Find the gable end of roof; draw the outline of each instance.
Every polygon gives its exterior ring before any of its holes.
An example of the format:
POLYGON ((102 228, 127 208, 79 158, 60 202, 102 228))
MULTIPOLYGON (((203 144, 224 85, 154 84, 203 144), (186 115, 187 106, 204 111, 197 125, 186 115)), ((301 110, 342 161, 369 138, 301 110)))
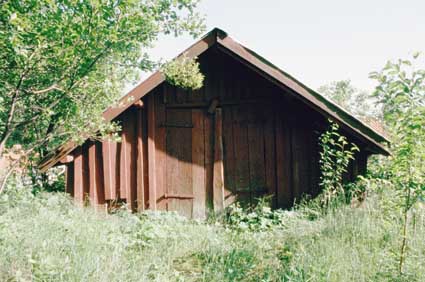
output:
MULTIPOLYGON (((233 39, 224 31, 218 28, 214 28, 200 39, 176 57, 177 58, 184 56, 191 58, 197 57, 215 45, 221 50, 231 55, 264 77, 287 91, 287 92, 311 107, 337 122, 354 135, 365 141, 370 147, 372 152, 380 153, 386 155, 390 154, 388 150, 380 142, 390 142, 384 136, 337 105, 311 89, 294 78, 255 52, 233 39)), ((166 80, 161 71, 157 71, 120 99, 117 107, 110 107, 103 112, 103 118, 107 121, 111 121, 159 85, 166 80)), ((70 140, 47 155, 39 164, 39 169, 43 172, 55 165, 65 156, 72 152, 79 145, 70 140)))

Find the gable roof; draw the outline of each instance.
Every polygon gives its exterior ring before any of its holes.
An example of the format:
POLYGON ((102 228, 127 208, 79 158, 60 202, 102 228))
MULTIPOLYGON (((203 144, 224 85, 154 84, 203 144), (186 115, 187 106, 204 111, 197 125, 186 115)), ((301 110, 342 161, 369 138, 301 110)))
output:
MULTIPOLYGON (((379 132, 349 113, 338 105, 322 96, 280 69, 256 53, 230 37, 226 32, 217 28, 216 27, 204 36, 175 58, 184 56, 191 58, 197 57, 213 46, 215 46, 223 52, 228 54, 263 77, 273 83, 304 103, 325 116, 334 120, 345 130, 362 141, 367 145, 367 149, 374 153, 389 155, 389 151, 380 142, 385 142, 389 143, 389 140, 379 132)), ((144 96, 160 84, 166 80, 164 76, 161 72, 157 71, 120 99, 119 106, 114 107, 110 107, 103 112, 103 118, 107 121, 111 121, 144 96)), ((79 145, 72 141, 69 141, 56 149, 48 155, 40 162, 39 167, 40 171, 45 171, 56 164, 64 157, 73 151, 79 145)))

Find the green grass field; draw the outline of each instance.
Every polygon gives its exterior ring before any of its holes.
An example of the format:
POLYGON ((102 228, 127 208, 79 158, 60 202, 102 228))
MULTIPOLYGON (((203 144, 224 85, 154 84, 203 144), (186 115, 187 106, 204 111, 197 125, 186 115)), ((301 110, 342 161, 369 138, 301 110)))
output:
POLYGON ((33 196, 28 192, 12 189, 0 196, 0 281, 327 281, 425 281, 425 227, 424 223, 425 209, 415 208, 415 217, 411 219, 408 255, 403 277, 397 277, 397 263, 400 244, 400 233, 401 216, 391 205, 392 191, 374 193, 358 208, 343 206, 325 215, 310 219, 311 212, 308 205, 293 211, 279 213, 279 222, 260 228, 246 229, 240 221, 229 225, 219 219, 207 223, 187 220, 171 213, 134 215, 124 211, 109 215, 86 208, 76 207, 64 194, 40 194, 33 196))

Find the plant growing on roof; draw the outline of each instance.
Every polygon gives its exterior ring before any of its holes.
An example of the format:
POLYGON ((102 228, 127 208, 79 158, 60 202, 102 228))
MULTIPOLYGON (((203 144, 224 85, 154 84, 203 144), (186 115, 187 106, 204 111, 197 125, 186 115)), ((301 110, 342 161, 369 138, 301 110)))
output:
POLYGON ((164 74, 167 81, 174 86, 186 89, 196 90, 202 87, 204 78, 204 75, 200 71, 199 64, 195 58, 188 58, 185 54, 183 56, 170 61, 164 64, 161 69, 162 73, 164 74))

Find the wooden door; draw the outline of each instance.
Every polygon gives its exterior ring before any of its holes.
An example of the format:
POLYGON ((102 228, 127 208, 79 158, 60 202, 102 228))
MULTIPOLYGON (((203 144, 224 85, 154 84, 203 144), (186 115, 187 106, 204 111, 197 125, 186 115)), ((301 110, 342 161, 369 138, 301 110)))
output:
POLYGON ((165 128, 165 167, 164 171, 165 185, 165 194, 159 197, 158 201, 165 203, 166 210, 171 211, 176 211, 180 214, 188 217, 205 218, 206 214, 207 192, 207 187, 206 158, 210 152, 205 149, 209 140, 206 136, 212 134, 207 132, 206 126, 208 121, 206 113, 201 109, 196 109, 166 108, 165 113, 165 122, 158 126, 165 128))
POLYGON ((157 124, 164 134, 164 161, 162 166, 163 188, 158 196, 158 206, 169 211, 176 211, 180 214, 188 217, 205 218, 210 208, 219 211, 235 201, 239 201, 244 205, 253 205, 260 197, 271 196, 272 205, 276 207, 276 159, 275 116, 267 105, 242 104, 217 108, 214 113, 208 113, 205 108, 200 109, 189 108, 165 107, 163 121, 157 124))

